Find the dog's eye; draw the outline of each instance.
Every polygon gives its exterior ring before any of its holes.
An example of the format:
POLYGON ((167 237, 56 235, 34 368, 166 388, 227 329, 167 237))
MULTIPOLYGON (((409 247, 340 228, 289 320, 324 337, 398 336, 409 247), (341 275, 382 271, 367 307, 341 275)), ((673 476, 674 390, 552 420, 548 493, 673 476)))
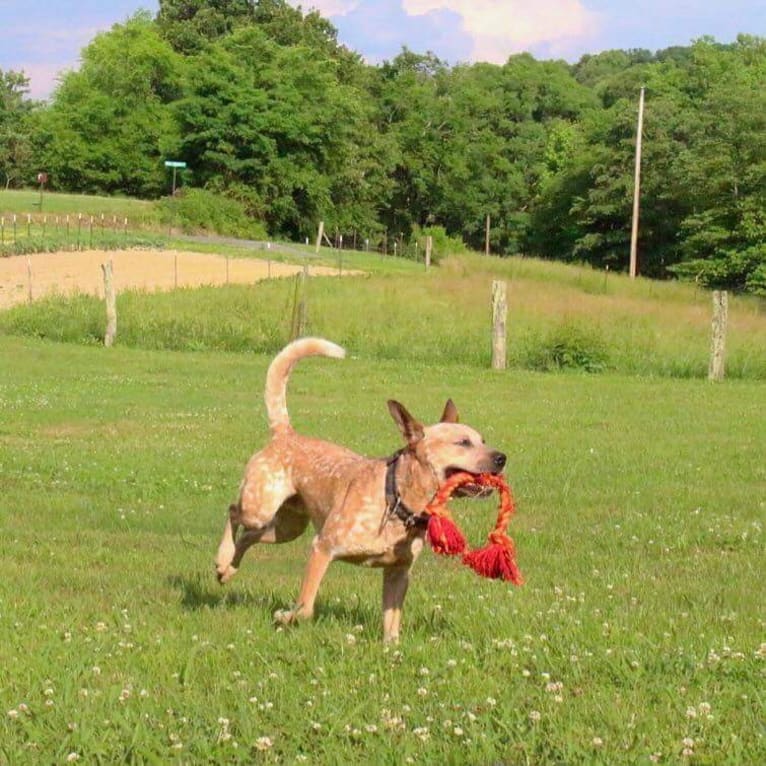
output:
POLYGON ((460 446, 465 448, 469 448, 473 445, 472 444, 469 438, 464 438, 458 442, 458 446, 460 446))

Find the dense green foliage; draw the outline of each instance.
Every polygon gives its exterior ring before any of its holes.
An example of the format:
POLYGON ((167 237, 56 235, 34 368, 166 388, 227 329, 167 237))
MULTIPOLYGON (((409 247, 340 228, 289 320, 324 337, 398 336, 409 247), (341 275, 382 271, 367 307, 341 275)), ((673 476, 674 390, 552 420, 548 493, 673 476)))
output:
POLYGON ((491 249, 500 254, 526 253, 624 270, 628 259, 638 91, 646 86, 646 107, 639 265, 644 275, 691 277, 710 285, 766 293, 766 39, 743 35, 727 46, 709 39, 662 51, 608 51, 576 62, 538 61, 528 54, 512 55, 505 64, 448 65, 432 55, 407 51, 375 67, 338 43, 335 28, 315 12, 304 13, 281 0, 162 0, 157 18, 142 12, 96 37, 83 51, 80 71, 65 74, 49 105, 32 105, 23 98, 26 80, 16 72, 0 73, 0 165, 9 184, 30 183, 38 167, 48 169, 55 189, 158 196, 169 189, 163 159, 181 157, 190 165, 183 182, 234 198, 275 237, 312 237, 321 219, 329 232, 358 233, 378 245, 409 238, 417 227, 437 225, 480 250, 489 214, 491 249))

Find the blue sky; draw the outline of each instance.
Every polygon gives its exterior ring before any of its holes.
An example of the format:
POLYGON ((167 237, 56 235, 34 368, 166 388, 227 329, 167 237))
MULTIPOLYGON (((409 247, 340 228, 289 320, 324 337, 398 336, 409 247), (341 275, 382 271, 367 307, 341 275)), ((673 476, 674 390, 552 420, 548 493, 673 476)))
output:
MULTIPOLYGON (((451 63, 482 60, 502 63, 509 55, 527 50, 539 58, 564 58, 572 62, 584 54, 612 48, 647 48, 654 50, 676 44, 682 45, 707 34, 725 43, 734 39, 739 32, 766 36, 766 2, 762 0, 586 0, 376 0, 304 0, 303 8, 317 7, 338 28, 340 41, 375 63, 397 55, 403 44, 420 53, 429 50, 451 63)), ((106 29, 143 7, 156 13, 159 0, 0 0, 0 70, 24 70, 31 80, 31 94, 38 99, 48 97, 59 73, 78 66, 79 52, 98 31, 106 29)))

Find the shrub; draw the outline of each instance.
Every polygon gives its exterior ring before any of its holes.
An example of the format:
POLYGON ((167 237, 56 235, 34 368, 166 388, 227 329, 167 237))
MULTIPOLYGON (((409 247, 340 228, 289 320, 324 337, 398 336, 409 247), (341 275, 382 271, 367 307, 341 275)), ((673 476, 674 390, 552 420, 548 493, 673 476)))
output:
POLYGON ((203 189, 189 188, 180 191, 175 197, 163 199, 157 202, 163 224, 169 226, 179 226, 184 232, 191 233, 202 231, 215 233, 220 235, 254 239, 266 239, 268 235, 262 222, 249 217, 243 202, 203 189))
POLYGON ((425 253, 425 238, 431 235, 432 241, 431 264, 437 264, 445 258, 451 255, 463 254, 467 252, 467 248, 463 242, 459 237, 450 237, 443 226, 433 226, 421 228, 415 225, 412 235, 412 241, 419 241, 425 253))
POLYGON ((532 342, 525 355, 524 366, 533 369, 544 371, 567 369, 577 369, 592 373, 604 371, 607 367, 608 357, 606 344, 601 336, 594 330, 575 323, 566 322, 551 329, 542 339, 532 342))

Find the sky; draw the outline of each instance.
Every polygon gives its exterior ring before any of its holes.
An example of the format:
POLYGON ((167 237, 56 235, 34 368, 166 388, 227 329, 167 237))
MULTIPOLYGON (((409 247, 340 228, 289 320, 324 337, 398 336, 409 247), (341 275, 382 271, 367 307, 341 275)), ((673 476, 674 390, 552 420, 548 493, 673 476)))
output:
MULTIPOLYGON (((430 51, 449 63, 484 61, 502 63, 512 54, 527 51, 540 59, 561 58, 574 62, 584 54, 615 48, 644 48, 656 50, 673 45, 685 45, 702 36, 711 36, 721 42, 731 42, 739 32, 766 37, 766 2, 760 0, 522 0, 305 0, 291 4, 319 10, 338 30, 340 42, 359 53, 372 64, 395 57, 404 45, 417 52, 430 51)), ((105 30, 142 8, 156 13, 159 0, 0 0, 0 70, 24 71, 30 79, 30 95, 35 98, 49 98, 61 73, 78 67, 80 50, 100 31, 105 30)))

